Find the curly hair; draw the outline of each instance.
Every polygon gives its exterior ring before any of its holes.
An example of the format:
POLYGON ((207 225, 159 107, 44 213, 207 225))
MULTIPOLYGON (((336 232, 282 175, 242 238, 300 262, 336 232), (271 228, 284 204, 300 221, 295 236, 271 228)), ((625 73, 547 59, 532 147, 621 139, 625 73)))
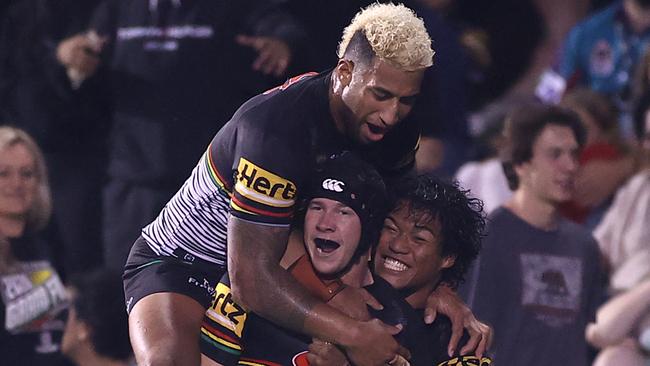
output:
POLYGON ((339 59, 357 51, 353 50, 363 43, 369 44, 375 56, 405 71, 414 71, 432 66, 434 52, 431 46, 431 40, 426 30, 422 19, 418 18, 414 11, 401 4, 384 4, 374 3, 357 13, 350 24, 344 29, 337 53, 339 59), (352 38, 356 40, 363 38, 363 42, 355 42, 352 38))
POLYGON ((441 243, 441 257, 455 256, 455 263, 451 267, 441 270, 441 281, 453 288, 457 288, 464 280, 465 275, 471 264, 479 254, 485 227, 485 215, 483 209, 483 203, 480 199, 469 197, 467 190, 463 190, 456 181, 449 183, 427 175, 421 175, 416 177, 406 177, 399 180, 389 189, 392 207, 396 210, 407 205, 410 216, 419 217, 423 214, 439 223, 442 238, 441 243))

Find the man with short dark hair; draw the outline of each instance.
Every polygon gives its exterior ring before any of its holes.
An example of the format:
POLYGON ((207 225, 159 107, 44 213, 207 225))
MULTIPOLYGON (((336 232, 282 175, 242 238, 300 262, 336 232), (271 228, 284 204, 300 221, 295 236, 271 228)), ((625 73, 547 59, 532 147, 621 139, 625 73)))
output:
POLYGON ((586 230, 560 217, 558 206, 572 197, 578 165, 577 157, 585 139, 585 132, 576 114, 562 108, 535 104, 526 106, 513 113, 505 123, 505 147, 502 152, 502 161, 510 187, 514 192, 512 199, 491 214, 487 234, 469 301, 476 313, 496 329, 493 346, 495 363, 514 365, 588 365, 588 350, 584 334, 587 323, 592 320, 601 297, 599 254, 596 242, 586 230))
MULTIPOLYGON (((650 41, 650 0, 616 0, 610 5, 589 17, 575 26, 568 35, 560 59, 559 72, 566 80, 569 89, 575 86, 585 86, 611 98, 619 110, 618 124, 619 133, 627 140, 633 141, 634 137, 632 116, 634 99, 638 98, 638 91, 634 90, 636 70, 648 48, 650 41)), ((623 156, 615 160, 594 162, 583 167, 577 179, 578 188, 573 198, 574 201, 587 208, 595 208, 605 203, 632 175, 635 169, 634 155, 624 151, 623 156)))

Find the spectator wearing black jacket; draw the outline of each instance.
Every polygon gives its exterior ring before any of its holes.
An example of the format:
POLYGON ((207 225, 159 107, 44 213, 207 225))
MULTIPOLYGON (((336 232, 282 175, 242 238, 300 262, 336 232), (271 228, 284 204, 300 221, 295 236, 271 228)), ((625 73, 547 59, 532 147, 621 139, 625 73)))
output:
POLYGON ((74 36, 66 40, 64 56, 71 76, 82 84, 102 74, 108 78, 113 106, 108 161, 108 182, 103 191, 103 230, 106 264, 113 269, 122 269, 130 247, 144 225, 151 221, 187 177, 187 173, 196 162, 213 135, 244 100, 272 85, 269 75, 282 75, 291 58, 291 47, 299 42, 301 34, 290 18, 279 10, 279 1, 257 1, 217 2, 209 0, 141 0, 128 2, 107 0, 96 10, 89 33, 74 36))
MULTIPOLYGON (((27 131, 41 147, 50 170, 50 179, 54 204, 53 227, 61 240, 62 250, 58 250, 60 266, 68 273, 83 271, 101 264, 100 230, 101 192, 105 171, 105 148, 108 131, 108 107, 100 79, 85 83, 75 90, 66 77, 66 70, 57 58, 57 44, 61 39, 85 29, 98 0, 14 0, 7 9, 0 34, 0 117, 3 122, 15 125, 27 131)), ((51 233, 50 238, 57 236, 51 233)))

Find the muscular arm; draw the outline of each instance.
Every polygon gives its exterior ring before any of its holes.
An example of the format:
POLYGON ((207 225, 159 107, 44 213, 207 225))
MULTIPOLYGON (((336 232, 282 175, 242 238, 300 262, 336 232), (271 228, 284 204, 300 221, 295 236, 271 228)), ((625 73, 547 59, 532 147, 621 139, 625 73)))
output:
POLYGON ((618 343, 631 333, 634 327, 638 325, 641 318, 646 314, 650 313, 650 280, 646 280, 627 292, 619 295, 615 297, 606 303, 598 310, 596 324, 590 324, 587 328, 587 338, 590 343, 601 348, 618 343))
POLYGON ((459 346, 462 346, 459 353, 461 355, 466 355, 473 351, 478 358, 482 358, 487 349, 491 345, 492 331, 491 327, 477 319, 469 308, 452 288, 442 284, 428 296, 427 305, 425 309, 425 322, 429 324, 435 320, 437 312, 447 315, 452 323, 452 332, 448 347, 448 354, 451 358, 455 353, 459 346), (464 345, 459 344, 464 330, 467 330, 470 337, 464 345))
MULTIPOLYGON (((307 317, 319 303, 316 299, 303 290, 291 276, 279 264, 285 249, 289 234, 289 229, 254 224, 231 216, 229 220, 228 233, 228 265, 232 286, 233 295, 239 304, 263 317, 287 327, 295 331, 305 331, 305 324, 307 317)), ((346 321, 345 317, 337 320, 346 321)))
POLYGON ((349 357, 359 365, 380 365, 393 358, 399 350, 399 346, 392 336, 399 331, 376 320, 365 322, 356 321, 309 295, 279 264, 286 247, 290 229, 261 225, 245 221, 231 216, 228 225, 228 263, 232 295, 238 303, 277 324, 302 333, 341 345, 346 349, 349 357))

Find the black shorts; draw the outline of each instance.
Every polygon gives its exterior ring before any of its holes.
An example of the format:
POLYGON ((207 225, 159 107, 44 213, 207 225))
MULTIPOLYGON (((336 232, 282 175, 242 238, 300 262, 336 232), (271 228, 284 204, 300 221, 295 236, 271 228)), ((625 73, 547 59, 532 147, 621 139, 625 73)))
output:
POLYGON ((199 259, 178 248, 174 253, 177 257, 156 255, 143 238, 139 237, 135 242, 129 254, 123 276, 124 292, 127 312, 129 312, 138 301, 147 296, 155 293, 168 292, 183 294, 192 298, 207 308, 211 305, 216 285, 226 270, 222 266, 199 259))

